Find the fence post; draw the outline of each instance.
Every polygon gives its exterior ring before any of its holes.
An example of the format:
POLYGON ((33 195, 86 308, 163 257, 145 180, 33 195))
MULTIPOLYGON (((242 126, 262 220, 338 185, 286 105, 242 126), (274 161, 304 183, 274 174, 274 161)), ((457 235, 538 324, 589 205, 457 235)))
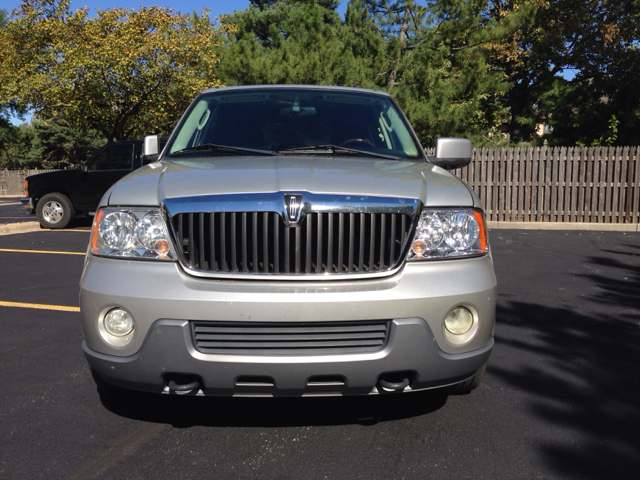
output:
POLYGON ((637 223, 640 221, 639 217, 640 199, 640 147, 635 147, 632 154, 630 154, 630 158, 633 157, 634 169, 634 174, 633 187, 631 212, 632 212, 633 223, 637 223))

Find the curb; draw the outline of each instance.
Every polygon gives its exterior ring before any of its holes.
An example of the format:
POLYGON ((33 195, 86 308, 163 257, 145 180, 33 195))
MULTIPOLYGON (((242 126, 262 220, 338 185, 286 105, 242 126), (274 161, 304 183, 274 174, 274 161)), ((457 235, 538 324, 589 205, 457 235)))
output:
POLYGON ((21 222, 17 223, 0 225, 0 235, 31 232, 33 231, 37 231, 41 230, 39 222, 34 221, 30 222, 21 222))
POLYGON ((545 222, 511 222, 487 221, 487 225, 490 230, 508 229, 519 230, 558 230, 575 231, 579 230, 588 231, 609 231, 632 232, 636 232, 640 231, 640 224, 611 224, 595 223, 545 222))

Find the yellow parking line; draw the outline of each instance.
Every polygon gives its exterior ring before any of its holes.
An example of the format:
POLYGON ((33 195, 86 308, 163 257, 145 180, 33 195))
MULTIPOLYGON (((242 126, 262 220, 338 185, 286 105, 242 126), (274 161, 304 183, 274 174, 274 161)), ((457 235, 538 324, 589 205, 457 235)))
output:
POLYGON ((0 306, 10 307, 27 308, 37 309, 52 310, 61 311, 76 312, 80 312, 80 308, 78 307, 56 305, 38 304, 29 303, 13 302, 0 301, 0 306))
POLYGON ((6 249, 0 248, 0 252, 7 252, 30 253, 42 253, 55 254, 78 255, 86 255, 86 252, 78 252, 56 251, 39 250, 21 249, 6 249))

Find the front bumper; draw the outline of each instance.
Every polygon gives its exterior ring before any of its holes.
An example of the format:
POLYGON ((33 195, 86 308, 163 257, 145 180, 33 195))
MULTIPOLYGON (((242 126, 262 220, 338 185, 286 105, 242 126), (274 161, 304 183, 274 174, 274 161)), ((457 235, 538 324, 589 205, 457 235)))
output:
POLYGON ((83 346, 89 365, 109 383, 133 389, 162 392, 171 378, 197 379, 202 386, 199 393, 217 395, 317 395, 378 393, 376 386, 381 376, 397 373, 409 377, 412 383, 405 390, 435 388, 464 381, 486 363, 492 349, 495 314, 495 277, 489 256, 462 260, 407 264, 397 275, 378 279, 322 282, 242 281, 199 279, 185 274, 178 264, 111 259, 88 256, 81 282, 80 302, 85 339, 83 346), (391 319, 388 341, 382 350, 371 353, 339 355, 286 356, 254 356, 203 354, 195 349, 189 321, 246 322, 332 322, 391 319), (126 308, 134 318, 135 328, 130 341, 115 345, 109 342, 99 324, 106 313, 114 307, 126 308), (463 304, 475 313, 477 327, 472 336, 457 344, 444 332, 443 321, 450 309, 463 304))
POLYGON ((30 210, 32 210, 35 208, 34 205, 34 201, 32 197, 22 197, 21 200, 22 206, 30 210))
POLYGON ((493 344, 493 339, 480 350, 456 355, 445 354, 434 346, 433 337, 426 322, 418 317, 392 320, 389 342, 384 350, 372 354, 304 357, 239 357, 201 354, 194 349, 188 321, 160 320, 152 327, 147 341, 139 352, 129 358, 100 354, 92 350, 83 342, 84 353, 92 369, 101 375, 105 381, 122 387, 155 392, 168 392, 167 382, 175 378, 196 379, 201 386, 197 393, 205 395, 264 396, 293 396, 358 395, 383 393, 376 385, 381 377, 396 373, 410 378, 411 382, 405 391, 435 388, 458 383, 470 377, 488 360, 493 344))

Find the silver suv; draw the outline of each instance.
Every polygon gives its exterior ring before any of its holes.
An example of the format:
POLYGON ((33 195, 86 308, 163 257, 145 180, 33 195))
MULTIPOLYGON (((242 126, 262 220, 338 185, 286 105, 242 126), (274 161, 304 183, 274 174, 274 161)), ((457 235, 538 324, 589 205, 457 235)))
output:
MULTIPOLYGON (((80 301, 84 333, 83 350, 99 385, 157 392, 246 396, 379 394, 447 387, 465 393, 480 384, 494 341, 496 283, 482 207, 474 191, 446 170, 470 163, 471 143, 464 139, 438 139, 436 157, 428 158, 400 109, 387 93, 353 88, 310 86, 256 86, 219 88, 202 92, 183 116, 157 161, 130 174, 105 193, 96 214, 81 284, 80 301)), ((157 136, 146 137, 145 152, 157 153, 157 136)))

